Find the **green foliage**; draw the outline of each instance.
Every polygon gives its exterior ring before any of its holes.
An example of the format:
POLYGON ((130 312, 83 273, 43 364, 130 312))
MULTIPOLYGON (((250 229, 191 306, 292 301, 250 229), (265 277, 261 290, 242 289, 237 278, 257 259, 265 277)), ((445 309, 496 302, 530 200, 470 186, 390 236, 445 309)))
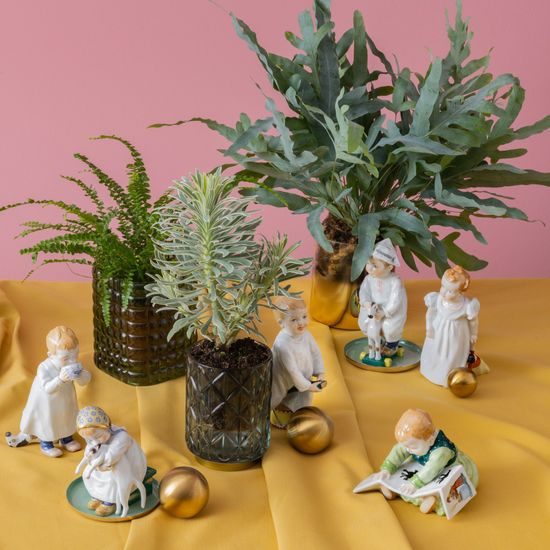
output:
POLYGON ((294 114, 286 117, 269 97, 265 105, 271 116, 254 122, 244 113, 234 128, 209 119, 195 118, 231 141, 224 153, 243 168, 235 177, 251 184, 241 191, 261 203, 282 207, 308 215, 308 228, 321 247, 331 251, 320 220, 324 212, 343 221, 360 241, 353 262, 352 278, 359 276, 377 238, 388 237, 400 248, 407 265, 416 270, 415 258, 441 272, 456 258, 469 259, 470 269, 480 269, 487 264, 462 252, 454 234, 442 239, 435 227, 447 227, 470 232, 481 242, 486 242, 471 220, 477 217, 528 219, 526 214, 495 197, 486 197, 486 188, 530 184, 550 185, 550 174, 516 168, 502 161, 526 154, 525 148, 509 148, 509 144, 549 129, 550 116, 522 129, 511 128, 522 107, 525 93, 517 78, 507 73, 496 78, 488 72, 489 56, 470 60, 471 33, 463 17, 459 0, 454 25, 448 23, 449 53, 442 59, 434 59, 425 74, 394 68, 366 31, 361 12, 354 12, 353 26, 336 39, 328 0, 314 0, 315 23, 307 10, 299 16, 301 37, 287 31, 286 38, 299 52, 290 59, 266 51, 246 23, 233 16, 234 28, 261 62, 275 91, 279 93, 294 114), (383 71, 368 68, 374 56, 383 67, 383 71))
POLYGON ((157 271, 153 276, 154 282, 147 287, 153 303, 164 309, 175 311, 177 319, 168 338, 183 329, 190 337, 196 332, 222 346, 230 345, 242 331, 260 336, 257 325, 260 306, 273 307, 271 300, 276 295, 295 296, 282 282, 306 274, 309 261, 290 258, 298 245, 288 246, 286 236, 259 242, 255 237, 260 218, 251 216, 247 209, 251 199, 230 195, 236 184, 234 180, 222 177, 219 170, 211 174, 196 173, 188 179, 182 179, 173 188, 172 201, 157 209, 158 216, 157 231, 163 237, 155 239, 155 253, 153 264, 157 271))
POLYGON ((125 187, 114 180, 82 154, 74 154, 97 179, 96 187, 74 177, 62 176, 64 180, 79 187, 94 206, 94 211, 86 211, 76 205, 54 200, 37 200, 33 199, 0 207, 0 212, 13 208, 28 205, 52 206, 61 211, 61 221, 57 223, 44 223, 37 221, 28 221, 21 224, 24 228, 17 237, 23 237, 44 231, 56 231, 57 235, 43 239, 31 246, 21 249, 21 254, 30 254, 34 263, 43 255, 47 257, 38 267, 29 272, 28 277, 41 266, 53 263, 68 263, 86 265, 93 265, 99 284, 99 290, 105 321, 109 323, 109 302, 108 283, 111 278, 121 278, 123 307, 126 308, 135 282, 145 282, 151 267, 150 262, 153 255, 153 239, 156 235, 156 215, 152 209, 166 202, 166 196, 162 196, 156 203, 151 203, 149 178, 140 154, 129 142, 119 137, 103 135, 93 139, 116 140, 125 146, 133 159, 127 166, 128 183, 125 187), (112 205, 107 205, 101 198, 97 188, 105 188, 112 200, 112 205))

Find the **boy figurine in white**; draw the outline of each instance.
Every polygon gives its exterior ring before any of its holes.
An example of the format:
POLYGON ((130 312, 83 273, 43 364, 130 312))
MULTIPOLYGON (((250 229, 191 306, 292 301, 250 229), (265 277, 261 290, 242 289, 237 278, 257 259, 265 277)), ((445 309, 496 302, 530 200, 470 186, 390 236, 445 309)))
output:
POLYGON ((467 298, 463 293, 468 289, 470 282, 470 276, 463 268, 457 265, 445 272, 442 278, 440 291, 427 294, 425 298, 425 303, 428 309, 426 316, 426 337, 421 356, 420 373, 433 383, 447 387, 447 378, 452 369, 466 367, 469 354, 478 339, 478 316, 480 308, 479 301, 475 298, 467 298))
MULTIPOLYGON (((479 479, 478 471, 474 462, 457 448, 454 443, 447 438, 443 431, 435 427, 429 414, 421 409, 409 409, 401 417, 395 427, 395 436, 397 443, 392 449, 382 464, 379 472, 375 473, 369 477, 373 480, 388 479, 403 464, 411 459, 420 464, 421 469, 408 479, 404 479, 399 488, 402 499, 420 507, 420 512, 427 513, 434 511, 439 515, 444 515, 444 507, 437 497, 431 495, 423 497, 415 497, 414 493, 439 476, 445 468, 459 464, 463 467, 473 486, 477 487, 479 479)), ((381 491, 386 498, 391 499, 395 498, 396 494, 388 488, 381 486, 381 491)))
POLYGON ((124 428, 112 425, 109 417, 100 407, 88 406, 79 411, 76 424, 79 434, 87 441, 83 459, 75 470, 78 474, 84 466, 82 478, 85 487, 91 497, 87 507, 94 511, 96 515, 103 517, 116 513, 123 517, 127 516, 130 495, 134 489, 138 488, 141 498, 141 508, 145 507, 146 491, 143 483, 147 469, 146 457, 140 447, 124 428))
POLYGON ((381 329, 385 342, 381 355, 391 357, 396 354, 399 342, 402 337, 404 327, 407 317, 407 296, 403 283, 394 270, 401 265, 390 239, 386 238, 375 245, 373 253, 366 266, 367 275, 360 286, 359 294, 360 310, 358 323, 360 330, 367 335, 369 330, 369 316, 372 306, 376 304, 381 315, 381 329))
POLYGON ((286 427, 292 413, 301 408, 312 404, 312 392, 320 392, 326 385, 323 362, 320 350, 312 335, 307 329, 309 319, 305 301, 283 297, 276 302, 276 308, 274 312, 281 329, 274 342, 272 350, 273 354, 273 373, 271 406, 272 410, 272 424, 281 428, 286 427))
POLYGON ((59 441, 60 446, 71 452, 75 452, 81 449, 80 443, 73 439, 78 408, 77 399, 74 382, 82 386, 90 382, 91 376, 78 361, 79 343, 73 330, 64 326, 57 326, 47 334, 46 341, 49 357, 38 366, 37 373, 32 385, 28 400, 23 412, 20 426, 21 432, 30 440, 33 436, 39 439, 42 453, 50 457, 60 457, 63 453, 62 449, 54 446, 55 442, 59 441))

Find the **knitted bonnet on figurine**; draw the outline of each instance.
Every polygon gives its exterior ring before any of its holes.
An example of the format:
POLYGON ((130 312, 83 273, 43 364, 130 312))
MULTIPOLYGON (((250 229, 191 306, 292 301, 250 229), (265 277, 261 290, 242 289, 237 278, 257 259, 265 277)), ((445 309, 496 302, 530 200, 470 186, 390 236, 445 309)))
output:
POLYGON ((100 407, 94 406, 87 406, 80 410, 77 417, 77 430, 79 431, 85 428, 101 428, 110 430, 111 426, 111 421, 108 415, 100 407))

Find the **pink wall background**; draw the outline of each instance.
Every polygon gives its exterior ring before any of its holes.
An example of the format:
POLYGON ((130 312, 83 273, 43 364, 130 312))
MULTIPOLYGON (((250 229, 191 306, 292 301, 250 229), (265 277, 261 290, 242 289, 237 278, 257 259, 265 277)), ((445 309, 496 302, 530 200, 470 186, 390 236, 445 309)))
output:
MULTIPOLYGON (((260 83, 268 95, 273 95, 254 55, 236 35, 227 14, 206 0, 117 0, 33 2, 4 2, 0 19, 0 117, 1 205, 31 197, 81 202, 80 194, 59 178, 59 174, 76 175, 81 168, 71 155, 82 151, 115 176, 122 176, 126 158, 115 143, 88 142, 88 137, 113 132, 132 141, 143 153, 157 196, 171 181, 196 169, 206 170, 223 161, 216 149, 224 145, 224 140, 200 125, 158 130, 146 129, 149 124, 201 115, 232 123, 242 110, 254 117, 264 116, 264 100, 253 82, 260 83)), ((550 7, 546 0, 502 0, 498 2, 464 0, 464 11, 475 34, 473 53, 479 57, 493 47, 492 73, 516 73, 527 91, 526 104, 517 125, 528 124, 550 113, 548 59, 550 39, 547 29, 550 7)), ((446 7, 454 17, 453 0, 332 0, 338 35, 351 26, 353 9, 362 10, 368 30, 383 51, 396 53, 402 65, 425 71, 431 54, 444 55, 447 50, 444 11, 446 7)), ((482 246, 466 236, 461 239, 473 252, 489 260, 491 265, 477 277, 550 277, 549 189, 533 186, 509 192, 536 223, 492 220, 479 224, 490 244, 482 246)), ((311 6, 311 0, 219 0, 220 4, 248 22, 268 50, 289 54, 292 50, 282 35, 287 30, 297 31, 297 13, 311 6)), ((12 240, 21 221, 47 217, 46 210, 28 208, 1 214, 2 256, 0 278, 22 278, 31 266, 30 258, 18 255, 19 248, 33 241, 12 240)), ((263 230, 269 236, 279 228, 288 232, 292 240, 303 240, 301 251, 305 256, 313 252, 313 242, 306 229, 304 217, 293 216, 282 209, 265 208, 263 230)), ((530 152, 517 165, 550 172, 549 133, 524 141, 530 152)), ((42 279, 75 280, 87 270, 49 265, 33 277, 42 279)), ((434 277, 433 271, 425 269, 418 275, 403 268, 404 277, 434 277)))

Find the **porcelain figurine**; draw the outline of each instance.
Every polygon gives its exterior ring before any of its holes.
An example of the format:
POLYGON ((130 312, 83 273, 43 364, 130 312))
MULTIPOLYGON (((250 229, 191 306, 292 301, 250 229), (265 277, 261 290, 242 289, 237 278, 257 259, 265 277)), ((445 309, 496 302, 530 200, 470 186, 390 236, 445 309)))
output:
POLYGON ((48 356, 38 367, 26 405, 23 411, 20 426, 21 432, 15 436, 8 432, 6 438, 10 446, 21 446, 35 440, 39 440, 42 453, 49 457, 60 457, 63 453, 62 448, 74 453, 82 447, 73 437, 78 409, 77 399, 74 382, 84 387, 90 380, 92 375, 78 362, 79 344, 76 334, 69 327, 57 326, 47 334, 46 341, 48 356), (54 446, 58 441, 60 447, 54 446))
MULTIPOLYGON (((441 502, 440 498, 433 494, 421 497, 415 496, 415 493, 435 480, 437 484, 444 483, 441 473, 456 465, 461 465, 473 488, 467 483, 462 484, 470 490, 463 493, 465 499, 474 496, 479 479, 477 468, 474 462, 457 448, 453 442, 449 440, 443 431, 435 427, 429 414, 421 409, 409 409, 401 417, 395 427, 395 437, 397 442, 381 465, 380 471, 369 476, 368 481, 378 481, 387 480, 404 464, 416 462, 418 469, 409 468, 402 471, 408 474, 401 474, 398 490, 402 499, 420 507, 420 512, 427 513, 434 511, 439 515, 445 515, 444 503, 446 505, 454 499, 458 500, 463 498, 456 493, 463 480, 458 476, 448 489, 446 503, 441 502)), ((385 498, 392 499, 397 495, 386 487, 380 486, 385 498)))
POLYGON ((88 406, 79 411, 76 423, 78 432, 86 441, 84 457, 76 469, 77 474, 84 468, 82 479, 85 487, 91 498, 88 504, 88 508, 95 511, 95 515, 104 517, 115 513, 124 518, 127 514, 130 495, 134 489, 138 489, 141 499, 141 508, 145 508, 146 490, 143 482, 147 471, 146 457, 141 448, 123 427, 112 425, 109 417, 100 407, 88 406))
POLYGON ((320 350, 312 335, 307 329, 309 319, 305 301, 282 297, 276 303, 275 314, 281 330, 276 337, 272 348, 273 356, 273 373, 271 406, 272 410, 272 422, 275 426, 283 428, 287 426, 291 413, 299 409, 311 405, 313 399, 312 393, 321 391, 326 385, 323 362, 320 350))
POLYGON ((480 308, 479 301, 475 298, 469 298, 464 295, 470 284, 470 276, 461 266, 456 266, 446 271, 442 278, 440 291, 427 294, 425 298, 425 303, 427 307, 426 322, 426 337, 421 356, 420 373, 433 383, 447 387, 449 374, 453 369, 467 367, 469 358, 478 337, 478 316, 480 308))
POLYGON ((360 310, 359 315, 359 328, 369 339, 369 357, 380 359, 380 354, 385 357, 393 357, 397 352, 399 341, 402 337, 407 315, 407 295, 403 284, 400 278, 395 272, 395 268, 400 266, 396 251, 389 239, 384 239, 375 246, 374 251, 366 266, 367 275, 360 286, 359 293, 360 310), (384 347, 379 351, 371 347, 371 339, 375 347, 375 332, 377 326, 384 339, 384 347), (372 306, 376 304, 377 316, 372 318, 372 306))

